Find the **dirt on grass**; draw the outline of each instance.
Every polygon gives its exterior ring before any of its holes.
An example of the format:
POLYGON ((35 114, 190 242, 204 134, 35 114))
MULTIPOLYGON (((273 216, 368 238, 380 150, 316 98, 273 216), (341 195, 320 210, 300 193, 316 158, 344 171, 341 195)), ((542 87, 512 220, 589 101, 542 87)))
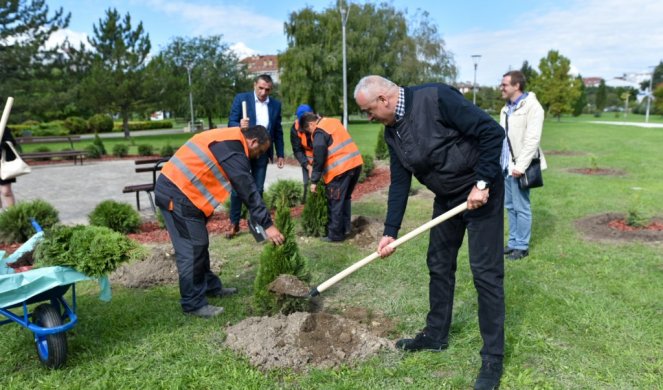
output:
POLYGON ((289 368, 299 372, 313 367, 327 369, 351 365, 366 359, 382 350, 390 350, 394 348, 391 341, 378 335, 361 321, 329 313, 309 313, 297 312, 287 316, 281 315, 270 317, 250 317, 225 329, 227 336, 225 343, 229 348, 248 357, 253 365, 261 369, 289 368))
POLYGON ((620 176, 625 175, 624 171, 619 169, 603 168, 572 168, 568 170, 569 172, 586 175, 614 176, 620 176))
POLYGON ((659 219, 653 219, 647 226, 639 228, 629 226, 625 221, 625 215, 622 213, 606 213, 590 216, 576 221, 576 227, 589 241, 628 242, 634 241, 653 242, 663 242, 663 220, 659 219))

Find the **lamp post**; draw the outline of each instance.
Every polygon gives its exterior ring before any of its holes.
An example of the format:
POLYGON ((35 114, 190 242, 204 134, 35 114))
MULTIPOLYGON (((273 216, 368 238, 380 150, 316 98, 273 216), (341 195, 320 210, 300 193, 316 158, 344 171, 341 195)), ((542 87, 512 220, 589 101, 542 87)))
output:
MULTIPOLYGON (((652 87, 653 87, 654 70, 652 70, 649 86, 648 93, 648 99, 646 109, 646 113, 645 122, 648 123, 650 110, 650 107, 653 95, 652 87)), ((653 68, 655 67, 650 67, 653 68)))
POLYGON ((348 128, 348 119, 347 96, 347 67, 346 44, 346 27, 347 21, 349 14, 349 8, 345 7, 341 2, 340 7, 340 11, 342 26, 342 50, 343 72, 343 124, 346 129, 348 128))
POLYGON ((481 55, 476 54, 471 56, 473 61, 474 67, 474 74, 473 93, 473 104, 477 105, 476 104, 476 81, 477 69, 479 61, 481 57, 481 55))
POLYGON ((194 64, 190 63, 186 65, 186 67, 188 76, 189 96, 190 107, 191 119, 189 130, 194 133, 194 117, 193 104, 192 91, 191 72, 193 65, 194 64))

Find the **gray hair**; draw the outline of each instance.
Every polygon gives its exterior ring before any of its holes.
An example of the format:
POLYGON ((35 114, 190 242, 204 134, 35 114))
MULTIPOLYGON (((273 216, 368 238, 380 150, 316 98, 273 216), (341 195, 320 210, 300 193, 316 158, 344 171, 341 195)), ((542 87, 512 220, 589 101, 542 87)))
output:
POLYGON ((355 100, 360 91, 366 98, 372 98, 376 95, 380 93, 384 93, 394 88, 399 87, 395 83, 381 76, 375 75, 370 75, 362 78, 356 86, 354 93, 355 100))

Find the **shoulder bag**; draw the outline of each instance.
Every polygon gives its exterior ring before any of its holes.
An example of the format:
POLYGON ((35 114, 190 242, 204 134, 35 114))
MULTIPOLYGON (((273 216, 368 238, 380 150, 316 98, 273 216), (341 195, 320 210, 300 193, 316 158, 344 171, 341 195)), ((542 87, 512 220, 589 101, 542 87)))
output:
POLYGON ((14 178, 31 172, 30 166, 26 163, 21 158, 11 142, 7 140, 6 145, 13 151, 16 157, 14 160, 8 161, 6 159, 6 152, 3 148, 1 155, 0 160, 0 177, 2 180, 6 180, 14 178))

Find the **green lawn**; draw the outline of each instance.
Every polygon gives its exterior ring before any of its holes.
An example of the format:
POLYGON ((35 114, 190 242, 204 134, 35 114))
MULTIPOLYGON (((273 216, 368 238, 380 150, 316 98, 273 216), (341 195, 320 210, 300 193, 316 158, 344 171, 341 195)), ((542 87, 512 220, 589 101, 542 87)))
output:
MULTIPOLYGON (((586 241, 575 228, 574 221, 590 214, 626 211, 633 206, 650 215, 662 216, 659 193, 663 193, 663 163, 660 158, 663 130, 547 120, 543 138, 543 150, 577 152, 573 157, 549 153, 544 188, 533 190, 534 230, 530 256, 522 261, 506 262, 507 338, 503 389, 663 389, 663 244, 603 243, 586 241), (586 176, 570 173, 567 168, 588 168, 593 161, 600 167, 623 170, 622 176, 586 176)), ((310 389, 465 389, 471 387, 479 366, 481 341, 477 326, 476 301, 465 246, 460 253, 450 348, 444 352, 409 354, 389 351, 353 367, 297 373, 285 370, 262 372, 249 365, 247 358, 234 354, 223 346, 224 325, 237 323, 251 314, 251 291, 260 249, 246 233, 230 243, 218 235, 211 239, 212 256, 228 260, 221 276, 227 285, 240 287, 239 295, 213 302, 224 306, 227 313, 213 320, 192 319, 180 314, 177 285, 135 291, 115 286, 111 303, 99 302, 95 283, 79 283, 78 305, 79 323, 69 334, 68 366, 55 372, 43 369, 36 358, 31 333, 13 324, 5 326, 0 341, 0 372, 3 388, 146 389, 158 388, 249 389, 275 388, 310 389)), ((382 311, 397 323, 393 339, 414 334, 425 325, 428 277, 425 262, 427 239, 424 235, 406 244, 387 260, 379 260, 363 268, 323 293, 329 311, 356 306, 382 311)), ((312 240, 298 241, 301 252, 310 260, 314 284, 318 284, 370 253, 370 249, 361 249, 346 243, 333 247, 312 240)), ((408 231, 430 218, 432 200, 417 195, 410 200, 402 231, 408 231)), ((384 217, 385 197, 375 193, 354 204, 353 213, 376 218, 384 217)), ((351 132, 363 152, 373 152, 378 125, 350 124, 351 132)))

